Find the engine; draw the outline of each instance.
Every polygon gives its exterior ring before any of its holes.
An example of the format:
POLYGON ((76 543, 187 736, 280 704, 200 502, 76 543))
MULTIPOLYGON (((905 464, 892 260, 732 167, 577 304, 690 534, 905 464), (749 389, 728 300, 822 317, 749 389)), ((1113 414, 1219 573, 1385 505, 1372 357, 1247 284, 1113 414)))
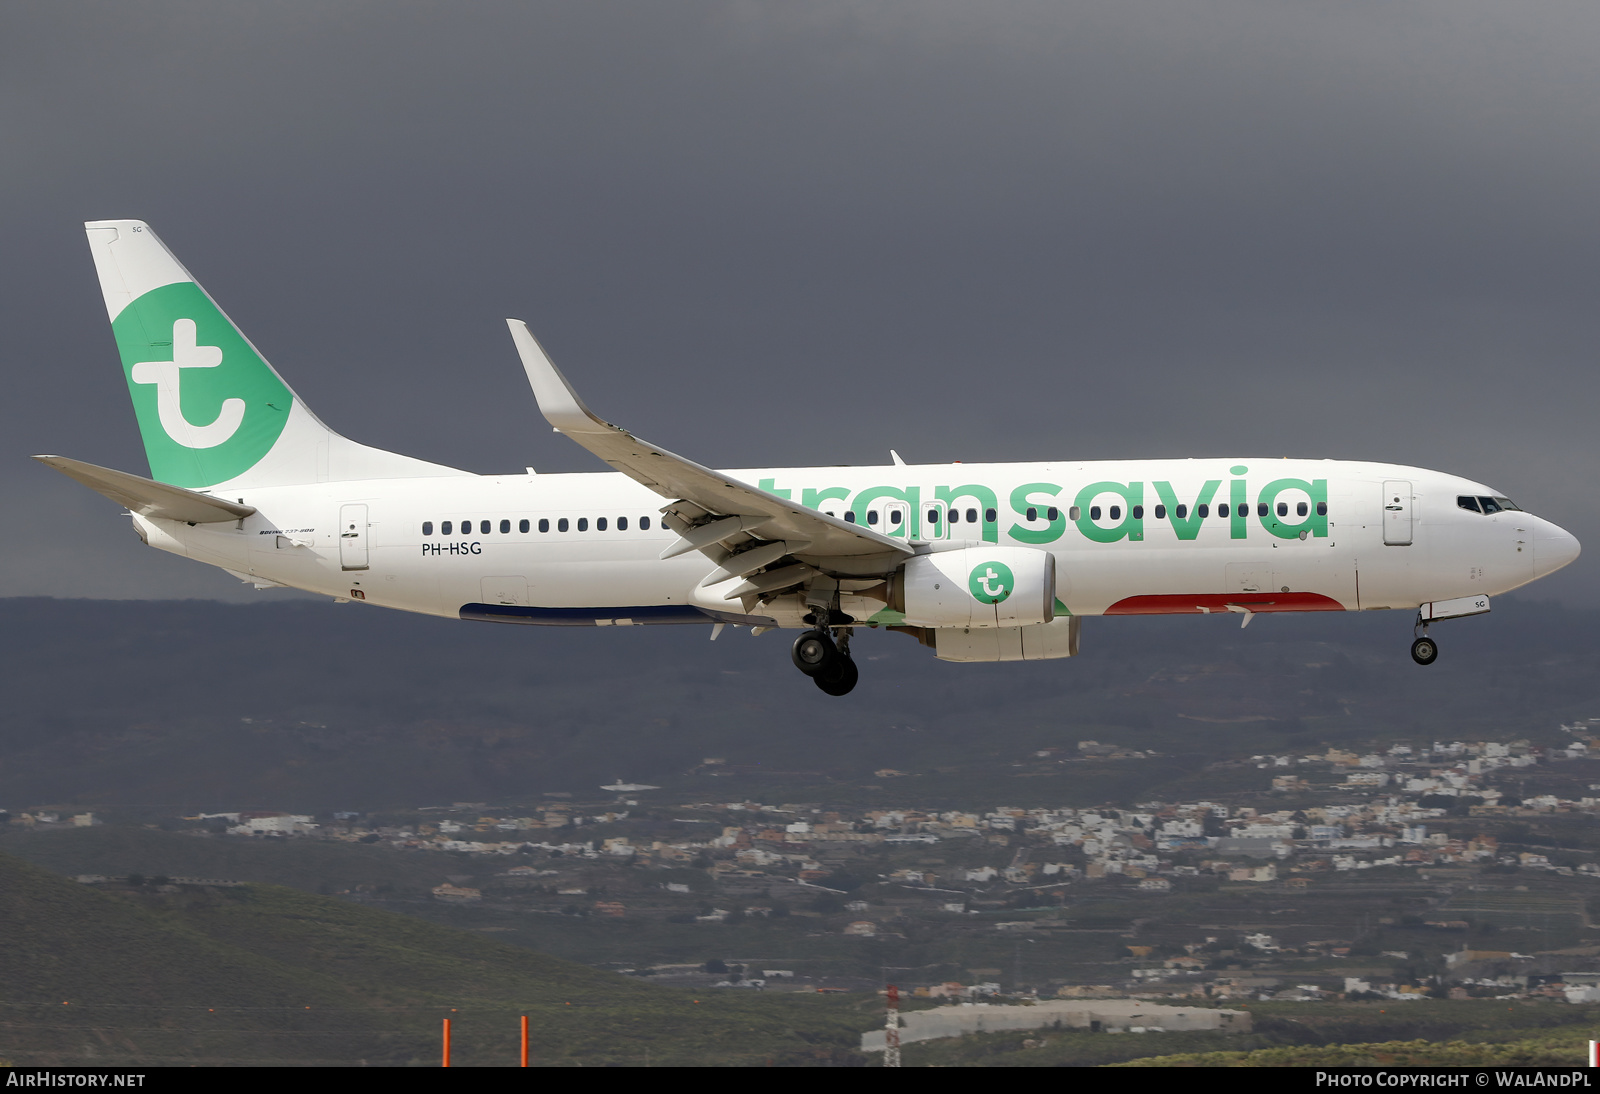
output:
POLYGON ((893 607, 903 613, 908 626, 939 628, 997 628, 1029 626, 1051 622, 1055 615, 1055 562, 1051 553, 1025 548, 983 546, 917 556, 907 562, 893 584, 893 607))

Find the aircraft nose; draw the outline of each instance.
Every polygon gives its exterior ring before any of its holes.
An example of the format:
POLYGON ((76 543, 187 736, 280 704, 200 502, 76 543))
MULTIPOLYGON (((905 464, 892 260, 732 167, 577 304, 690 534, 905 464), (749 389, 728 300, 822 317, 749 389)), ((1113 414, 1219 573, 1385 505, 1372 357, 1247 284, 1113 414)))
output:
POLYGON ((1581 548, 1576 538, 1565 530, 1547 521, 1540 520, 1535 536, 1534 552, 1535 576, 1542 577, 1566 566, 1577 558, 1581 548))

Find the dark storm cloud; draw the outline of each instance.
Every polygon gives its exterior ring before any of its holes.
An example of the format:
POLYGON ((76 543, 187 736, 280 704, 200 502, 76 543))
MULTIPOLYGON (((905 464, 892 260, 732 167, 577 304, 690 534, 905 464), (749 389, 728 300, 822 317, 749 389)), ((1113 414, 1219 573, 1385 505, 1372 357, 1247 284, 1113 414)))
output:
MULTIPOLYGON (((662 443, 721 466, 883 461, 891 444, 914 461, 1233 454, 1384 459, 1443 468, 1486 480, 1600 548, 1592 495, 1600 138, 1599 10, 1588 4, 1096 4, 71 4, 9 4, 0 21, 6 323, 3 485, 25 528, 0 592, 226 596, 231 580, 139 548, 105 504, 23 459, 45 450, 142 471, 144 465, 79 223, 100 216, 147 218, 322 417, 358 439, 474 470, 597 468, 591 458, 541 426, 499 320, 523 315, 599 411, 662 443)), ((1600 587, 1583 561, 1538 590, 1593 603, 1600 587)))

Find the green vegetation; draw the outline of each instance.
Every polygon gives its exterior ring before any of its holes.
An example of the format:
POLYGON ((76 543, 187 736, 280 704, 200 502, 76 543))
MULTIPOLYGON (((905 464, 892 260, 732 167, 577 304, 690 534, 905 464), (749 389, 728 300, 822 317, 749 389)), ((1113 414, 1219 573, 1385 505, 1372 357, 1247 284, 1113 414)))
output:
POLYGON ((468 933, 323 897, 271 886, 150 892, 151 885, 104 893, 0 855, 0 920, 9 924, 7 944, 0 948, 0 1051, 22 1065, 157 1063, 431 1064, 436 1063, 441 1019, 453 1019, 456 1064, 505 1065, 516 1061, 518 1015, 530 1015, 536 1063, 724 1065, 856 1063, 859 1033, 872 1025, 875 999, 719 993, 702 997, 595 970, 468 933))
POLYGON ((1526 1064, 1577 1066, 1585 1057, 1587 1039, 1593 1036, 1600 1007, 1575 1007, 1558 1002, 1524 1003, 1431 1000, 1397 1005, 1394 1001, 1308 1004, 1248 1003, 1254 1026, 1252 1033, 1235 1035, 1206 1032, 1123 1034, 1048 1029, 985 1034, 909 1044, 903 1047, 904 1066, 1100 1066, 1125 1063, 1152 1066, 1392 1066, 1526 1064))
POLYGON ((1136 1067, 1333 1067, 1514 1066, 1584 1066, 1587 1062, 1587 1039, 1593 1034, 1590 1028, 1555 1036, 1540 1036, 1507 1043, 1489 1044, 1455 1041, 1439 1043, 1422 1040, 1197 1053, 1150 1057, 1112 1065, 1136 1067))

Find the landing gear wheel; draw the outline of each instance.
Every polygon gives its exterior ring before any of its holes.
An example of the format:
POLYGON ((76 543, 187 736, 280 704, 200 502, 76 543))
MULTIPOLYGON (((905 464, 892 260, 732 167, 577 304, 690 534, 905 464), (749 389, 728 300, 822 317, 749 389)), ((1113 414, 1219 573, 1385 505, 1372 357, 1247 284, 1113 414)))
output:
POLYGON ((824 630, 808 630, 800 635, 794 642, 791 652, 793 663, 803 673, 809 676, 817 676, 832 662, 838 658, 838 651, 830 635, 824 630))
POLYGON ((852 658, 841 654, 823 671, 812 677, 817 686, 828 695, 841 696, 848 694, 857 684, 859 677, 859 671, 852 658))
POLYGON ((1430 638, 1424 636, 1416 639, 1413 643, 1411 649, 1411 656, 1416 663, 1424 666, 1432 664, 1437 659, 1438 651, 1435 642, 1430 638))

